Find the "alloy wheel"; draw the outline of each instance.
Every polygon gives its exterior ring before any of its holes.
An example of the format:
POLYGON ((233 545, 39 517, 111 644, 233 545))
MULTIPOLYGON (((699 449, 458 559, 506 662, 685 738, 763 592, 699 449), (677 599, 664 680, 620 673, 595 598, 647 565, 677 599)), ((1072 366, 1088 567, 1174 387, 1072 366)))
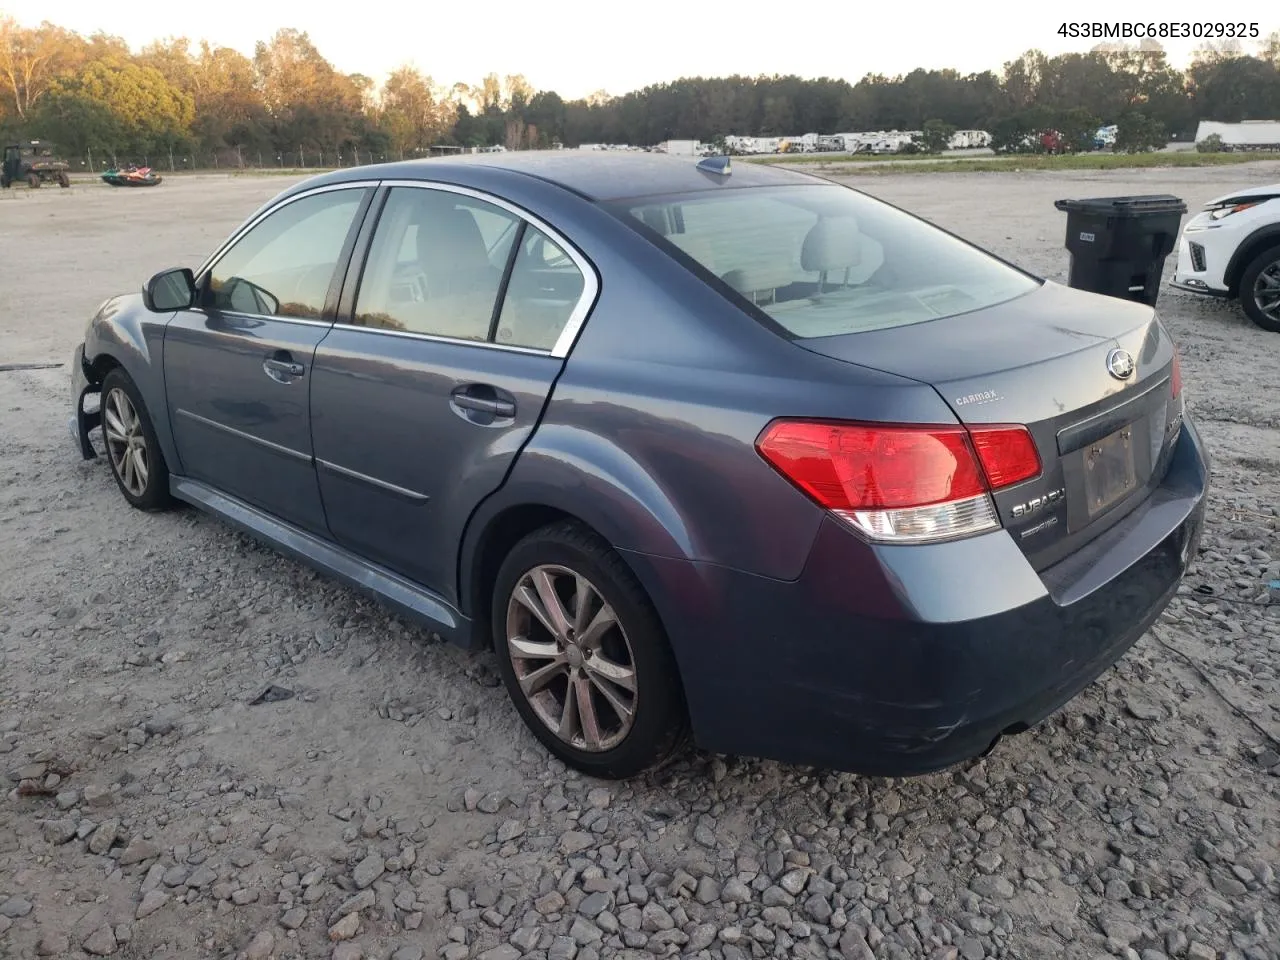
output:
POLYGON ((636 667, 631 645, 614 609, 586 577, 562 565, 540 565, 529 570, 518 580, 508 602, 506 622, 507 649, 520 690, 539 719, 566 745, 588 752, 604 752, 618 746, 630 732, 635 720, 637 700, 636 667))
POLYGON ((1280 259, 1265 267, 1259 274, 1254 282, 1253 296, 1259 310, 1267 317, 1273 321, 1280 323, 1280 259))
POLYGON ((141 497, 146 489, 150 471, 150 457, 140 417, 124 389, 117 387, 109 392, 103 404, 103 426, 107 449, 112 465, 124 488, 132 497, 141 497))

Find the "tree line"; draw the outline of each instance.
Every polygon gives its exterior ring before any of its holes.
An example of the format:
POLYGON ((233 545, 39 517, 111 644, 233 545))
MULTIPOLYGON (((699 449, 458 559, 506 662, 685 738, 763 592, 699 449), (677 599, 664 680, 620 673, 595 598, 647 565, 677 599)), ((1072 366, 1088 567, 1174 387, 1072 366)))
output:
POLYGON ((1229 43, 1204 50, 1185 71, 1174 68, 1155 44, 1136 49, 1099 47, 1088 53, 1048 56, 1036 50, 982 73, 916 69, 902 76, 867 75, 858 81, 774 76, 687 77, 617 96, 600 93, 573 101, 532 87, 522 76, 490 74, 477 84, 440 84, 413 66, 399 66, 380 85, 367 75, 343 73, 328 61, 301 30, 285 29, 256 45, 253 57, 203 40, 164 38, 134 52, 122 39, 100 32, 88 37, 47 22, 31 28, 0 15, 0 136, 51 139, 67 157, 151 158, 154 165, 187 153, 227 164, 339 160, 388 159, 421 155, 435 148, 501 146, 518 149, 600 142, 651 145, 669 139, 715 140, 729 134, 769 136, 873 130, 988 129, 999 147, 1016 148, 1040 129, 1057 129, 1067 143, 1085 142, 1102 123, 1120 124, 1118 149, 1192 137, 1198 120, 1280 119, 1280 31, 1251 53, 1229 43))

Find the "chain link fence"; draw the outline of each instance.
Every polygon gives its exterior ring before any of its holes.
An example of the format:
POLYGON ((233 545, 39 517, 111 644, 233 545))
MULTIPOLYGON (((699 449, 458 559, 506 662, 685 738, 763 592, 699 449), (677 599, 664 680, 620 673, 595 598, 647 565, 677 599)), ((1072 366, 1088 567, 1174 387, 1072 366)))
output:
POLYGON ((131 166, 149 167, 159 174, 189 172, 222 172, 282 170, 322 170, 357 166, 457 152, 461 148, 434 148, 430 151, 415 154, 383 153, 365 150, 335 148, 331 150, 309 149, 281 152, 261 151, 242 148, 209 152, 185 152, 179 151, 150 154, 105 154, 89 150, 84 156, 66 158, 72 173, 99 173, 131 166))

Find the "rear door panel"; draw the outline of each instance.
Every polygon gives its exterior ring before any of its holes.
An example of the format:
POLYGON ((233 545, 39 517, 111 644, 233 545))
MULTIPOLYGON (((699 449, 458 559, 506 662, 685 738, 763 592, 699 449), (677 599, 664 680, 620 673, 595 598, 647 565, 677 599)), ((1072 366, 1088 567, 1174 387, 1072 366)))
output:
POLYGON ((465 525, 478 502, 502 484, 515 456, 534 429, 563 361, 549 356, 410 337, 336 326, 315 353, 311 389, 312 431, 319 482, 331 534, 339 543, 447 597, 454 593, 456 552, 465 525), (491 385, 515 404, 514 418, 495 417, 459 407, 453 391, 478 383, 491 385))
POLYGON ((533 433, 564 364, 568 346, 594 300, 599 281, 582 255, 540 242, 552 239, 551 228, 497 198, 464 188, 424 183, 392 183, 376 219, 370 216, 342 292, 339 320, 315 352, 311 382, 312 435, 320 490, 331 536, 354 551, 450 599, 456 599, 458 551, 464 529, 477 505, 502 485, 517 455, 533 433), (480 296, 489 297, 495 270, 501 280, 492 290, 494 308, 477 306, 480 296), (477 220, 479 236, 458 213, 461 208, 477 220))

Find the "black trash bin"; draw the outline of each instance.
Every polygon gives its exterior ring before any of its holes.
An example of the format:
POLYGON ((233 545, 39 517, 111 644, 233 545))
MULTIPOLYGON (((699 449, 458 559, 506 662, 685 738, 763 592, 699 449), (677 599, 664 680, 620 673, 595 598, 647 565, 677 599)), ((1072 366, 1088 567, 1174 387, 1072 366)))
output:
POLYGON ((1054 206, 1068 214, 1065 246, 1072 255, 1068 283, 1072 287, 1155 306, 1166 259, 1175 247, 1182 215, 1188 210, 1185 201, 1168 194, 1058 200, 1054 206))

